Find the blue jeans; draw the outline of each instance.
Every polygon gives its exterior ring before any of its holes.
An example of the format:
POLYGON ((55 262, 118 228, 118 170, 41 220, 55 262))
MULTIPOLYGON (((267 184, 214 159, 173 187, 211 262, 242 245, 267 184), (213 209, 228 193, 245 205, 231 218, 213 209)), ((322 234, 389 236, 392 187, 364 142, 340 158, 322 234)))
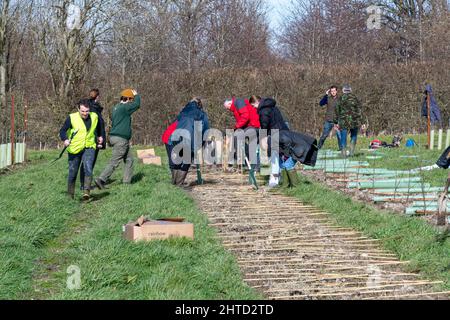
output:
POLYGON ((69 184, 74 183, 75 184, 81 162, 83 165, 85 177, 93 177, 93 165, 95 157, 95 149, 88 148, 77 154, 68 154, 69 170, 68 180, 69 184))
MULTIPOLYGON (((348 129, 341 129, 341 140, 340 138, 341 145, 341 149, 343 149, 347 147, 347 139, 348 129)), ((352 128, 354 129, 350 129, 351 143, 355 143, 356 145, 359 128, 352 128)))
MULTIPOLYGON (((335 124, 334 123, 334 122, 329 121, 325 121, 322 135, 319 140, 318 148, 321 149, 323 145, 331 132, 335 124)), ((339 149, 341 149, 341 145, 340 141, 341 137, 341 133, 339 130, 336 132, 337 140, 339 149)))
POLYGON ((287 169, 285 170, 290 171, 294 169, 297 162, 297 161, 292 158, 293 157, 288 157, 284 162, 282 158, 281 160, 282 162, 280 166, 282 170, 283 169, 287 169))
MULTIPOLYGON (((80 179, 81 189, 84 189, 84 182, 85 178, 84 165, 81 165, 80 172, 80 179)), ((95 151, 95 154, 94 159, 92 165, 92 171, 94 170, 95 166, 98 156, 98 154, 100 150, 98 147, 95 151)))

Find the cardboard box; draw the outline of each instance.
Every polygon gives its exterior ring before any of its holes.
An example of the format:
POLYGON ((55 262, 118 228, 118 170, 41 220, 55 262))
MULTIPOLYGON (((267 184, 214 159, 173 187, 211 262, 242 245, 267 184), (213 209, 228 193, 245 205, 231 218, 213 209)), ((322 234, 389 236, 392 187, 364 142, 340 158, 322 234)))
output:
POLYGON ((142 159, 146 157, 151 157, 156 156, 155 150, 153 149, 148 149, 144 150, 137 150, 137 157, 140 159, 142 159))
POLYGON ((150 164, 161 166, 162 164, 162 162, 161 157, 155 156, 149 156, 142 158, 142 160, 143 164, 152 165, 150 164))
POLYGON ((141 241, 162 240, 174 237, 185 237, 190 239, 194 239, 194 225, 191 223, 184 222, 184 219, 172 219, 150 220, 146 220, 142 217, 135 222, 132 222, 124 226, 124 231, 123 235, 125 239, 136 242, 141 241))

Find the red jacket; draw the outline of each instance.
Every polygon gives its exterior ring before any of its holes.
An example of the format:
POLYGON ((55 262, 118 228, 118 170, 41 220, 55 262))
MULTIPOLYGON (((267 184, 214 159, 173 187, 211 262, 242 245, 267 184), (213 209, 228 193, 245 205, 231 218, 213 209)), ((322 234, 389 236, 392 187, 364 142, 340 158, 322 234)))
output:
POLYGON ((259 116, 256 108, 251 105, 248 100, 237 98, 233 98, 231 108, 230 110, 233 112, 236 122, 235 129, 244 129, 250 127, 256 128, 260 128, 259 116))
POLYGON ((162 136, 162 140, 164 144, 168 144, 171 136, 176 129, 177 127, 178 121, 176 121, 169 125, 169 126, 164 132, 162 136))

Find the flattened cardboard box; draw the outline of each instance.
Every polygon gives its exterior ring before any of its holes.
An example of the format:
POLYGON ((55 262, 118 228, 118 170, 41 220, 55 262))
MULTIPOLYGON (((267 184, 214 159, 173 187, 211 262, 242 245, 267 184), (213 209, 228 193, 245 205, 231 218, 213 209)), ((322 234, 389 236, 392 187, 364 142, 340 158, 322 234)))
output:
POLYGON ((155 156, 149 156, 142 158, 142 160, 143 164, 150 165, 152 164, 155 165, 161 166, 162 164, 162 162, 161 157, 155 156))
POLYGON ((144 150, 137 150, 137 157, 140 159, 144 159, 142 158, 156 156, 155 150, 153 149, 148 149, 144 150))
POLYGON ((185 222, 161 221, 150 220, 143 222, 141 226, 138 222, 133 222, 125 225, 124 235, 123 233, 124 238, 133 241, 141 241, 162 240, 167 239, 173 237, 185 237, 190 239, 194 239, 194 224, 185 222))

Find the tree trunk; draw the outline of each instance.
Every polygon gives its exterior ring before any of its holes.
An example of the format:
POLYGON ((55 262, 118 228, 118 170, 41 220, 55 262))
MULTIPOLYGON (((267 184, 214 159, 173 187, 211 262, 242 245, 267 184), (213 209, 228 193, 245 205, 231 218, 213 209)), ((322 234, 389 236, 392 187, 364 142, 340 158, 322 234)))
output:
POLYGON ((0 101, 1 105, 0 108, 6 108, 7 99, 6 98, 7 81, 8 77, 7 72, 7 66, 8 60, 7 62, 8 53, 7 55, 8 45, 8 20, 9 8, 10 0, 4 0, 2 6, 1 10, 0 25, 0 101))

